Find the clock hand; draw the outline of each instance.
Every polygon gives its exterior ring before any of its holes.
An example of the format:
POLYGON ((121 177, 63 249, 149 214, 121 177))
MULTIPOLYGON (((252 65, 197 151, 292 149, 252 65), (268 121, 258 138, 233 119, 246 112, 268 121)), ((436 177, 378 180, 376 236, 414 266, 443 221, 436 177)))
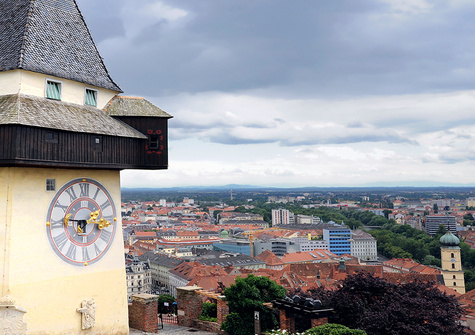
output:
POLYGON ((77 224, 77 233, 84 233, 86 225, 88 224, 87 220, 78 220, 70 219, 70 218, 72 214, 70 213, 71 214, 67 214, 64 218, 64 223, 67 227, 69 224, 69 222, 76 222, 77 224))

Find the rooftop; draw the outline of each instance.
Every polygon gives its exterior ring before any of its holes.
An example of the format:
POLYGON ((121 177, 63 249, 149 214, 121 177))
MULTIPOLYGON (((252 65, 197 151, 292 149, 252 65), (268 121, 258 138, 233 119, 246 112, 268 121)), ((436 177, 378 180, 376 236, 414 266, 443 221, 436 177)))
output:
POLYGON ((116 83, 112 80, 98 51, 75 0, 15 0, 15 1, 0 1, 0 26, 4 29, 0 29, 0 71, 7 71, 20 69, 71 80, 115 91, 122 92, 116 83))

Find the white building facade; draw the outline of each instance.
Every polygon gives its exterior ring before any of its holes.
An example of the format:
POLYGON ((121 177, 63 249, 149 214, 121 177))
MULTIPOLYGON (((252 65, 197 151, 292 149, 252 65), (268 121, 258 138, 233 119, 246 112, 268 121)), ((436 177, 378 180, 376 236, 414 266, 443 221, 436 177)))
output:
POLYGON ((272 224, 273 226, 278 225, 286 225, 290 224, 290 217, 291 213, 288 210, 280 208, 278 209, 272 209, 272 224))
POLYGON ((352 232, 350 241, 351 247, 351 255, 356 257, 363 261, 378 261, 377 252, 377 242, 375 238, 371 235, 361 230, 357 230, 352 232))

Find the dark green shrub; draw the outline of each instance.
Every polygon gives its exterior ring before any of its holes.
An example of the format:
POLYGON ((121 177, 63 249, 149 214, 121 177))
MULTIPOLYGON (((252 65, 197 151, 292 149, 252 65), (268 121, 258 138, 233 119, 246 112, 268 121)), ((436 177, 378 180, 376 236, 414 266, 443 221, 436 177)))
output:
POLYGON ((366 332, 361 330, 355 329, 351 329, 345 326, 338 324, 327 324, 320 326, 309 329, 303 333, 306 335, 366 335, 366 332))
POLYGON ((206 317, 218 318, 217 317, 217 303, 203 302, 201 316, 206 317))

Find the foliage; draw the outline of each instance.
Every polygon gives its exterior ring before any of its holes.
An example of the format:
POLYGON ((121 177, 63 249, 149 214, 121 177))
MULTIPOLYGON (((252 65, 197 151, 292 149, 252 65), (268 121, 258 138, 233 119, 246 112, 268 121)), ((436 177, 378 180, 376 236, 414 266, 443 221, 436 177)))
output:
POLYGON ((198 318, 199 320, 211 322, 217 322, 217 317, 212 317, 200 315, 198 318))
POLYGON ((229 314, 221 327, 230 335, 244 335, 253 334, 254 326, 254 311, 260 312, 261 327, 262 331, 275 328, 278 324, 277 318, 269 308, 263 306, 263 303, 270 302, 273 300, 285 297, 286 289, 266 277, 259 277, 251 275, 245 278, 237 277, 234 284, 224 290, 224 294, 226 297, 231 314, 229 314))
MULTIPOLYGON (((378 251, 383 255, 389 258, 411 258, 425 265, 441 267, 440 252, 440 237, 447 232, 445 225, 439 225, 436 235, 432 237, 423 231, 413 228, 408 225, 388 224, 383 226, 381 230, 374 230, 370 232, 376 239, 378 243, 378 251)), ((462 241, 460 244, 462 264, 465 271, 465 276, 466 292, 475 288, 475 249, 471 249, 469 245, 462 241)))
POLYGON ((213 216, 217 221, 218 219, 218 215, 224 211, 222 210, 217 210, 213 211, 213 216))
MULTIPOLYGON (((305 332, 292 334, 295 335, 368 335, 365 331, 357 329, 351 329, 345 326, 338 324, 334 324, 330 323, 324 325, 315 327, 307 330, 305 332)), ((277 330, 273 330, 266 333, 272 335, 292 335, 288 331, 279 329, 277 330)))
POLYGON ((203 302, 201 315, 200 316, 200 320, 201 318, 201 317, 216 318, 217 316, 217 303, 203 302))
POLYGON ((253 323, 244 321, 244 320, 239 313, 234 312, 227 315, 225 321, 221 327, 228 335, 248 335, 253 334, 253 329, 249 329, 253 324, 253 323))
POLYGON ((167 313, 171 311, 172 311, 173 305, 173 304, 175 301, 175 297, 169 294, 163 294, 158 297, 158 313, 167 313), (165 307, 164 304, 165 302, 169 303, 168 309, 166 305, 165 307))
POLYGON ((389 224, 385 224, 381 230, 374 230, 370 233, 377 239, 378 245, 378 251, 385 256, 389 258, 409 258, 414 259, 419 262, 427 264, 427 262, 436 265, 438 261, 426 257, 430 255, 437 259, 440 259, 440 245, 439 240, 442 235, 438 234, 433 238, 423 231, 413 228, 409 225, 389 224))
MULTIPOLYGON (((338 290, 330 291, 323 289, 308 290, 307 295, 313 298, 322 300, 323 304, 334 308, 335 313, 329 321, 342 324, 351 328, 364 330, 370 335, 389 334, 393 335, 420 334, 460 335, 464 334, 463 327, 458 323, 463 311, 455 297, 447 295, 439 290, 431 283, 416 281, 408 283, 398 284, 390 283, 383 279, 364 273, 360 273, 349 276, 341 282, 341 286, 338 290)), ((297 294, 300 292, 294 291, 289 294, 297 294)))
POLYGON ((338 324, 329 323, 324 325, 312 328, 304 332, 305 335, 364 335, 368 334, 365 331, 357 329, 351 329, 345 326, 338 324))

